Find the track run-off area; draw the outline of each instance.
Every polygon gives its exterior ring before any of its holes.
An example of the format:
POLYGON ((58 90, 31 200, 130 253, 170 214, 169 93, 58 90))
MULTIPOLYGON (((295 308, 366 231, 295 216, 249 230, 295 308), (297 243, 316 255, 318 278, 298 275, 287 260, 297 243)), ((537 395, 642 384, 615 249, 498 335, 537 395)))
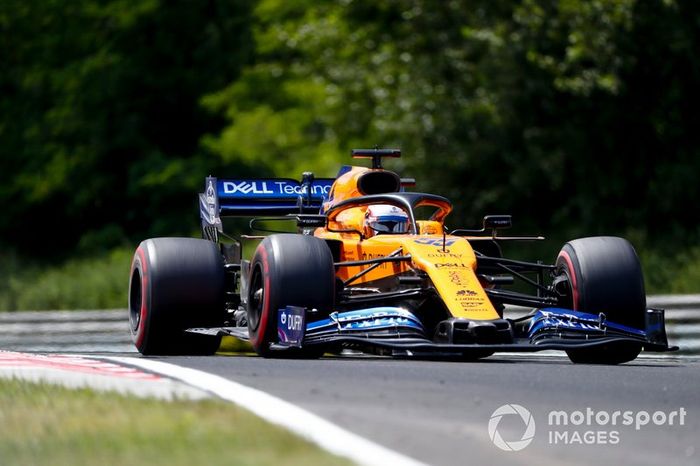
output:
POLYGON ((647 357, 619 366, 573 365, 564 357, 553 355, 497 355, 478 362, 395 359, 375 357, 328 357, 317 360, 275 360, 246 355, 199 357, 143 357, 133 354, 102 353, 54 355, 5 352, 0 360, 0 373, 35 380, 47 380, 71 386, 84 385, 163 398, 215 396, 239 404, 266 419, 286 427, 337 454, 341 454, 361 464, 426 464, 443 465, 488 464, 590 464, 597 461, 609 464, 699 464, 700 400, 696 393, 700 382, 700 360, 693 357, 656 359, 647 357), (76 373, 87 374, 88 384, 76 373), (36 376, 38 370, 50 376, 36 376))
POLYGON ((643 354, 635 361, 618 366, 574 365, 562 354, 498 354, 477 362, 401 359, 359 356, 325 357, 319 360, 267 359, 245 354, 198 357, 141 357, 130 344, 125 311, 6 312, 0 315, 0 376, 46 381, 74 387, 83 386, 166 399, 216 397, 238 404, 317 443, 328 450, 363 464, 423 464, 446 465, 492 464, 592 464, 700 464, 700 355, 699 337, 700 295, 651 297, 648 305, 666 308, 670 342, 681 347, 680 353, 643 354))

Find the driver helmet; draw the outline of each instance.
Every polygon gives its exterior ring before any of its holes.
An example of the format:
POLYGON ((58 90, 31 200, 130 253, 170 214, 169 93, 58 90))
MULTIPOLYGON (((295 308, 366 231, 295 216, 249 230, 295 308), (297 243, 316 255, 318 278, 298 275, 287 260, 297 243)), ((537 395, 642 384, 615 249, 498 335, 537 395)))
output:
POLYGON ((408 223, 409 219, 407 214, 401 209, 392 205, 379 204, 369 206, 365 213, 365 232, 368 237, 378 234, 403 234, 408 232, 408 223))

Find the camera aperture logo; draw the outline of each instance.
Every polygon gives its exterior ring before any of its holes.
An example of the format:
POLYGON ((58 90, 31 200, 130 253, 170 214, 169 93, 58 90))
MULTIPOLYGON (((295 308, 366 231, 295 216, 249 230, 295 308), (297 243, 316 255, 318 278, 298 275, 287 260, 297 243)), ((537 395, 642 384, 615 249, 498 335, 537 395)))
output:
MULTIPOLYGON (((595 410, 589 406, 581 410, 551 410, 547 416, 547 439, 549 445, 615 445, 620 444, 623 430, 632 430, 637 431, 649 426, 684 426, 687 412, 684 407, 671 411, 647 411, 617 410, 613 411, 595 410)), ((488 434, 495 446, 504 451, 519 451, 525 448, 533 441, 535 434, 535 421, 530 411, 519 404, 505 404, 494 411, 488 423, 488 434), (499 425, 504 416, 518 416, 522 422, 523 433, 519 440, 505 440, 499 431, 499 425)), ((509 422, 510 430, 519 423, 509 422)))
POLYGON ((536 427, 534 419, 530 412, 522 406, 517 404, 506 404, 496 409, 491 416, 488 426, 488 431, 491 441, 500 449, 506 451, 520 451, 529 445, 534 438, 536 427), (498 426, 502 418, 508 415, 519 415, 524 424, 524 431, 520 440, 510 441, 505 441, 502 437, 498 430, 498 426))

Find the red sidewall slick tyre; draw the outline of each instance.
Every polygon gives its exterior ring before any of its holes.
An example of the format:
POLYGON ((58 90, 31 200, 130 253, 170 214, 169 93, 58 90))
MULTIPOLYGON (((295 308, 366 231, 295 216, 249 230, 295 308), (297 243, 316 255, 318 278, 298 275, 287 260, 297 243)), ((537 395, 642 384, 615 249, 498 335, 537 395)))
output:
MULTIPOLYGON (((644 330, 645 326, 646 298, 642 270, 637 254, 631 244, 623 238, 613 237, 591 237, 574 240, 565 244, 557 257, 556 264, 559 272, 565 274, 570 286, 569 305, 572 309, 593 314, 604 313, 609 321, 644 330)), ((569 358, 577 363, 617 364, 635 359, 641 350, 641 345, 625 343, 607 345, 600 348, 573 350, 567 351, 569 358)))
POLYGON ((132 263, 129 290, 129 320, 132 339, 139 352, 146 355, 169 354, 213 354, 218 348, 221 337, 186 333, 186 328, 219 326, 223 323, 224 309, 224 271, 223 260, 216 244, 209 241, 190 238, 157 238, 143 241, 136 250, 132 263))
POLYGON ((277 311, 289 305, 315 309, 322 313, 332 310, 335 299, 335 270, 332 254, 324 241, 315 237, 293 234, 276 234, 265 238, 259 245, 250 264, 250 271, 247 294, 247 318, 251 344, 258 354, 265 357, 284 356, 312 357, 321 355, 313 351, 292 351, 276 352, 270 350, 270 345, 277 342, 277 311))
POLYGON ((148 269, 144 251, 142 245, 136 249, 133 259, 131 268, 129 290, 129 321, 132 339, 137 349, 141 352, 144 347, 150 302, 150 295, 148 269))

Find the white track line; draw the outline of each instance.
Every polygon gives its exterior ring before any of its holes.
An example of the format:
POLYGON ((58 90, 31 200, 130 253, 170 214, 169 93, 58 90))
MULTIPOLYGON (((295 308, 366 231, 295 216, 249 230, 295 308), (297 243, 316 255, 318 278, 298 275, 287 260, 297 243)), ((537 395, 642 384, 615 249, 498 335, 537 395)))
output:
POLYGON ((418 466, 423 464, 418 461, 370 441, 356 434, 350 432, 304 409, 264 392, 206 372, 148 359, 125 357, 101 357, 100 358, 143 368, 159 374, 177 379, 199 389, 205 390, 242 407, 270 422, 281 426, 315 443, 330 452, 350 459, 361 465, 394 466, 418 466))

